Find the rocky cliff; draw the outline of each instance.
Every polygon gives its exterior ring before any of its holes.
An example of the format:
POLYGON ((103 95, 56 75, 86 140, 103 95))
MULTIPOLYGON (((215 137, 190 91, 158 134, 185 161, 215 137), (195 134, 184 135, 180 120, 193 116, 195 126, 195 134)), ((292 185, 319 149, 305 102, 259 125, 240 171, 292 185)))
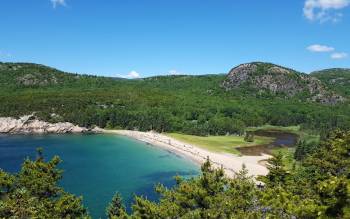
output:
POLYGON ((31 115, 27 115, 29 116, 24 116, 18 119, 9 117, 0 117, 0 133, 15 134, 35 134, 58 133, 58 134, 65 133, 78 133, 93 132, 97 132, 97 129, 90 130, 86 128, 80 127, 68 122, 58 123, 50 123, 42 121, 37 119, 31 115))
POLYGON ((299 94, 308 97, 308 100, 328 104, 336 104, 345 100, 343 97, 327 90, 321 81, 309 75, 297 72, 293 70, 272 64, 256 62, 254 63, 242 64, 232 69, 227 76, 222 85, 227 91, 230 90, 245 87, 257 90, 257 93, 268 92, 274 94, 281 94, 287 97, 292 97, 299 94))

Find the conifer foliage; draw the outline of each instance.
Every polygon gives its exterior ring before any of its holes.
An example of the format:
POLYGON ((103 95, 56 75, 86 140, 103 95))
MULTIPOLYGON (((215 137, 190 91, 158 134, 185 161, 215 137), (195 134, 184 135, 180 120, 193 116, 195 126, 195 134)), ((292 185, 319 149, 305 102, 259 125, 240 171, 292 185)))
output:
POLYGON ((25 160, 19 173, 17 174, 9 174, 0 169, 0 218, 88 218, 87 211, 82 204, 82 199, 75 196, 64 191, 64 190, 56 184, 62 178, 62 171, 57 168, 57 166, 61 161, 59 157, 55 156, 50 161, 46 162, 44 160, 41 149, 39 149, 37 159, 33 161, 29 159, 25 160))

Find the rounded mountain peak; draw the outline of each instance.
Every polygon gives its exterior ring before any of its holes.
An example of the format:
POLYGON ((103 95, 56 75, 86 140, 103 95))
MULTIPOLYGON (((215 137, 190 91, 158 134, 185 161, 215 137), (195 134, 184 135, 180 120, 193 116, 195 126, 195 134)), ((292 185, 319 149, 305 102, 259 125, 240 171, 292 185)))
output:
POLYGON ((286 97, 292 97, 298 94, 307 94, 311 100, 328 103, 342 102, 341 96, 334 95, 327 91, 321 81, 309 75, 292 70, 284 67, 269 63, 259 62, 253 62, 251 63, 241 64, 231 70, 230 71, 223 82, 222 85, 227 91, 233 89, 239 88, 247 90, 256 94, 266 93, 285 96, 286 97))

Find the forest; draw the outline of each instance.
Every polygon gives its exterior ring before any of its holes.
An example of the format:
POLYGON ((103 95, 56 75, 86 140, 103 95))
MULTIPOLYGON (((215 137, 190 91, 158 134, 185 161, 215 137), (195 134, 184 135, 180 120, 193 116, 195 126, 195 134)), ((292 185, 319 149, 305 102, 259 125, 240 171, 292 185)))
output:
MULTIPOLYGON (((160 76, 131 80, 65 73, 55 69, 40 65, 21 63, 0 63, 0 117, 17 117, 34 113, 41 119, 52 122, 66 121, 86 127, 92 127, 97 126, 110 129, 155 130, 159 132, 177 132, 195 135, 210 135, 241 134, 245 132, 246 127, 259 126, 266 124, 282 126, 300 125, 303 130, 316 133, 321 133, 338 128, 345 130, 350 128, 350 109, 348 101, 334 105, 329 105, 309 101, 301 95, 288 98, 282 95, 267 92, 259 93, 246 87, 230 91, 224 90, 220 85, 225 78, 225 74, 219 74, 195 76, 182 75, 168 76, 160 76)), ((327 88, 335 90, 339 89, 328 83, 327 88)), ((347 98, 345 90, 342 94, 347 98)), ((325 81, 329 81, 328 77, 325 81)))

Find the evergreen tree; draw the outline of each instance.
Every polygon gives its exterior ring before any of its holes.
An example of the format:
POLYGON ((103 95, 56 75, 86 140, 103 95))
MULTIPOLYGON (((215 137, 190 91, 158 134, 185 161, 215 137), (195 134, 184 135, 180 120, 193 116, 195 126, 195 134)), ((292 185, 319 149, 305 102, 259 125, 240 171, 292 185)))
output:
POLYGON ((117 192, 113 197, 111 202, 107 208, 106 210, 106 214, 109 219, 116 218, 121 218, 126 217, 126 212, 125 207, 123 203, 121 195, 117 192))
POLYGON ((89 218, 87 211, 82 204, 82 199, 68 193, 64 192, 64 190, 57 185, 58 181, 62 178, 62 171, 56 168, 61 161, 58 157, 51 158, 53 159, 45 163, 42 153, 42 149, 38 149, 38 155, 36 160, 34 161, 28 159, 24 162, 20 171, 18 174, 10 174, 0 170, 0 218, 89 218))
POLYGON ((285 183, 288 176, 290 172, 285 169, 283 162, 283 154, 280 152, 279 151, 276 155, 269 159, 268 160, 267 168, 269 171, 269 173, 265 176, 259 177, 260 180, 269 185, 272 186, 280 185, 285 183))

